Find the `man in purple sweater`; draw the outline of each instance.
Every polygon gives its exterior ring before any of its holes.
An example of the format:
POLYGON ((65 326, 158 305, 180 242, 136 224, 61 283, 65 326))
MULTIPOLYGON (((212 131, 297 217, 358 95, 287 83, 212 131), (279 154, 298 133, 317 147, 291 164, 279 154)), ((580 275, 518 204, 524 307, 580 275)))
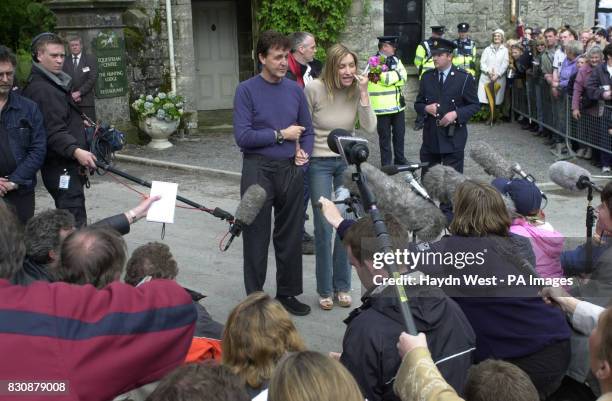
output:
POLYGON ((293 315, 307 315, 311 308, 294 297, 302 293, 302 272, 303 172, 301 166, 307 163, 313 147, 314 137, 311 118, 303 90, 294 82, 285 78, 288 67, 288 54, 291 46, 288 37, 276 32, 266 30, 257 42, 257 55, 263 69, 260 74, 239 84, 234 99, 234 134, 236 142, 243 153, 243 163, 241 183, 241 195, 250 185, 259 184, 267 191, 266 202, 253 223, 245 229, 243 234, 245 287, 247 294, 263 290, 266 276, 268 251, 270 239, 271 213, 274 207, 274 231, 273 238, 276 260, 277 299, 293 315))

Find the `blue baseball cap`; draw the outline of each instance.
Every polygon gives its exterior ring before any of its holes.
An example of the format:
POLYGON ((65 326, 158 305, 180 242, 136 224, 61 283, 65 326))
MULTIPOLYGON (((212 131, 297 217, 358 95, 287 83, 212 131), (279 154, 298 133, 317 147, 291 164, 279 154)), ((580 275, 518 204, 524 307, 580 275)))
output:
POLYGON ((514 203, 516 211, 520 214, 524 216, 532 215, 540 209, 542 200, 540 189, 531 181, 524 179, 515 179, 509 180, 505 178, 496 178, 491 183, 499 192, 510 197, 514 203))

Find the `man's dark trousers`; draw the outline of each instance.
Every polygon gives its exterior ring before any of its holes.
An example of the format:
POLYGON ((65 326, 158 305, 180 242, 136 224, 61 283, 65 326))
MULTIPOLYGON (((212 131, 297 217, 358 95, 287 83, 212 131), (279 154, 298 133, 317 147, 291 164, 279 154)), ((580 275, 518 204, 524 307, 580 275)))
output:
POLYGON ((80 168, 77 162, 69 163, 51 164, 45 164, 41 170, 41 175, 46 189, 53 198, 57 209, 64 209, 70 212, 74 217, 77 228, 87 225, 87 217, 85 205, 85 201, 84 186, 86 181, 86 177, 80 174, 80 168), (65 172, 70 176, 69 187, 66 189, 60 189, 59 184, 60 178, 65 172))
MULTIPOLYGON (((452 153, 441 154, 435 153, 429 153, 421 148, 420 155, 420 161, 423 163, 429 163, 429 167, 423 167, 421 173, 423 178, 429 169, 435 165, 440 164, 451 167, 460 173, 463 173, 464 165, 464 151, 460 151, 452 153)), ((451 203, 440 203, 439 207, 446 217, 449 225, 452 220, 453 216, 453 208, 451 203)))
POLYGON ((3 198, 7 203, 13 207, 18 218, 24 226, 30 218, 33 217, 35 208, 35 194, 33 189, 23 190, 19 189, 8 192, 3 198))
POLYGON ((377 115, 377 129, 379 137, 379 141, 381 160, 381 166, 394 164, 401 165, 407 163, 404 154, 404 145, 405 127, 404 110, 397 113, 382 115, 377 115), (391 149, 391 137, 393 145, 393 152, 391 149))
POLYGON ((264 188, 267 194, 266 202, 253 223, 243 231, 244 273, 245 286, 247 294, 257 291, 262 291, 266 279, 272 208, 274 208, 274 223, 273 240, 276 258, 276 268, 277 296, 295 296, 302 293, 302 256, 301 251, 303 220, 303 185, 304 181, 302 167, 296 166, 293 159, 276 160, 255 154, 246 154, 243 159, 241 186, 241 196, 250 185, 258 184, 264 188))

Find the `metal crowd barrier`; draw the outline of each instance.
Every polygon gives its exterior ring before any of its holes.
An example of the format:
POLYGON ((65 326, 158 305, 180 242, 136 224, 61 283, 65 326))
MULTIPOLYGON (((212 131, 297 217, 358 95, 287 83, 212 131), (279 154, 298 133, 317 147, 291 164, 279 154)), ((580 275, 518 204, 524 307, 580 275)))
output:
POLYGON ((600 101, 596 102, 594 106, 582 111, 579 119, 573 119, 571 107, 572 99, 570 94, 564 93, 558 98, 552 98, 550 87, 545 81, 538 85, 532 79, 528 79, 521 85, 512 85, 512 108, 515 113, 527 118, 545 128, 563 137, 568 141, 574 141, 608 153, 612 153, 612 106, 600 101))

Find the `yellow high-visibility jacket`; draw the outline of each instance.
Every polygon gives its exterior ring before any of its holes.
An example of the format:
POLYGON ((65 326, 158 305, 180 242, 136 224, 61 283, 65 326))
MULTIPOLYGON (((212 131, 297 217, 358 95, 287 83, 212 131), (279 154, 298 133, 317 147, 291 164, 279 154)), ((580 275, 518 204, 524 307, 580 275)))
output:
POLYGON ((402 93, 402 88, 405 84, 407 77, 407 73, 401 61, 395 56, 387 57, 387 64, 391 70, 381 73, 380 80, 376 83, 368 82, 368 91, 372 108, 376 115, 381 115, 397 113, 405 109, 405 102, 402 93))
POLYGON ((425 71, 435 68, 433 60, 431 56, 431 47, 432 49, 434 39, 430 37, 430 38, 422 42, 417 47, 415 55, 414 64, 417 68, 419 72, 419 80, 425 71))
POLYGON ((466 41, 461 41, 460 39, 456 39, 454 42, 457 47, 453 53, 453 65, 463 69, 469 73, 473 76, 475 76, 476 70, 475 64, 477 52, 476 44, 473 40, 468 38, 466 41))

